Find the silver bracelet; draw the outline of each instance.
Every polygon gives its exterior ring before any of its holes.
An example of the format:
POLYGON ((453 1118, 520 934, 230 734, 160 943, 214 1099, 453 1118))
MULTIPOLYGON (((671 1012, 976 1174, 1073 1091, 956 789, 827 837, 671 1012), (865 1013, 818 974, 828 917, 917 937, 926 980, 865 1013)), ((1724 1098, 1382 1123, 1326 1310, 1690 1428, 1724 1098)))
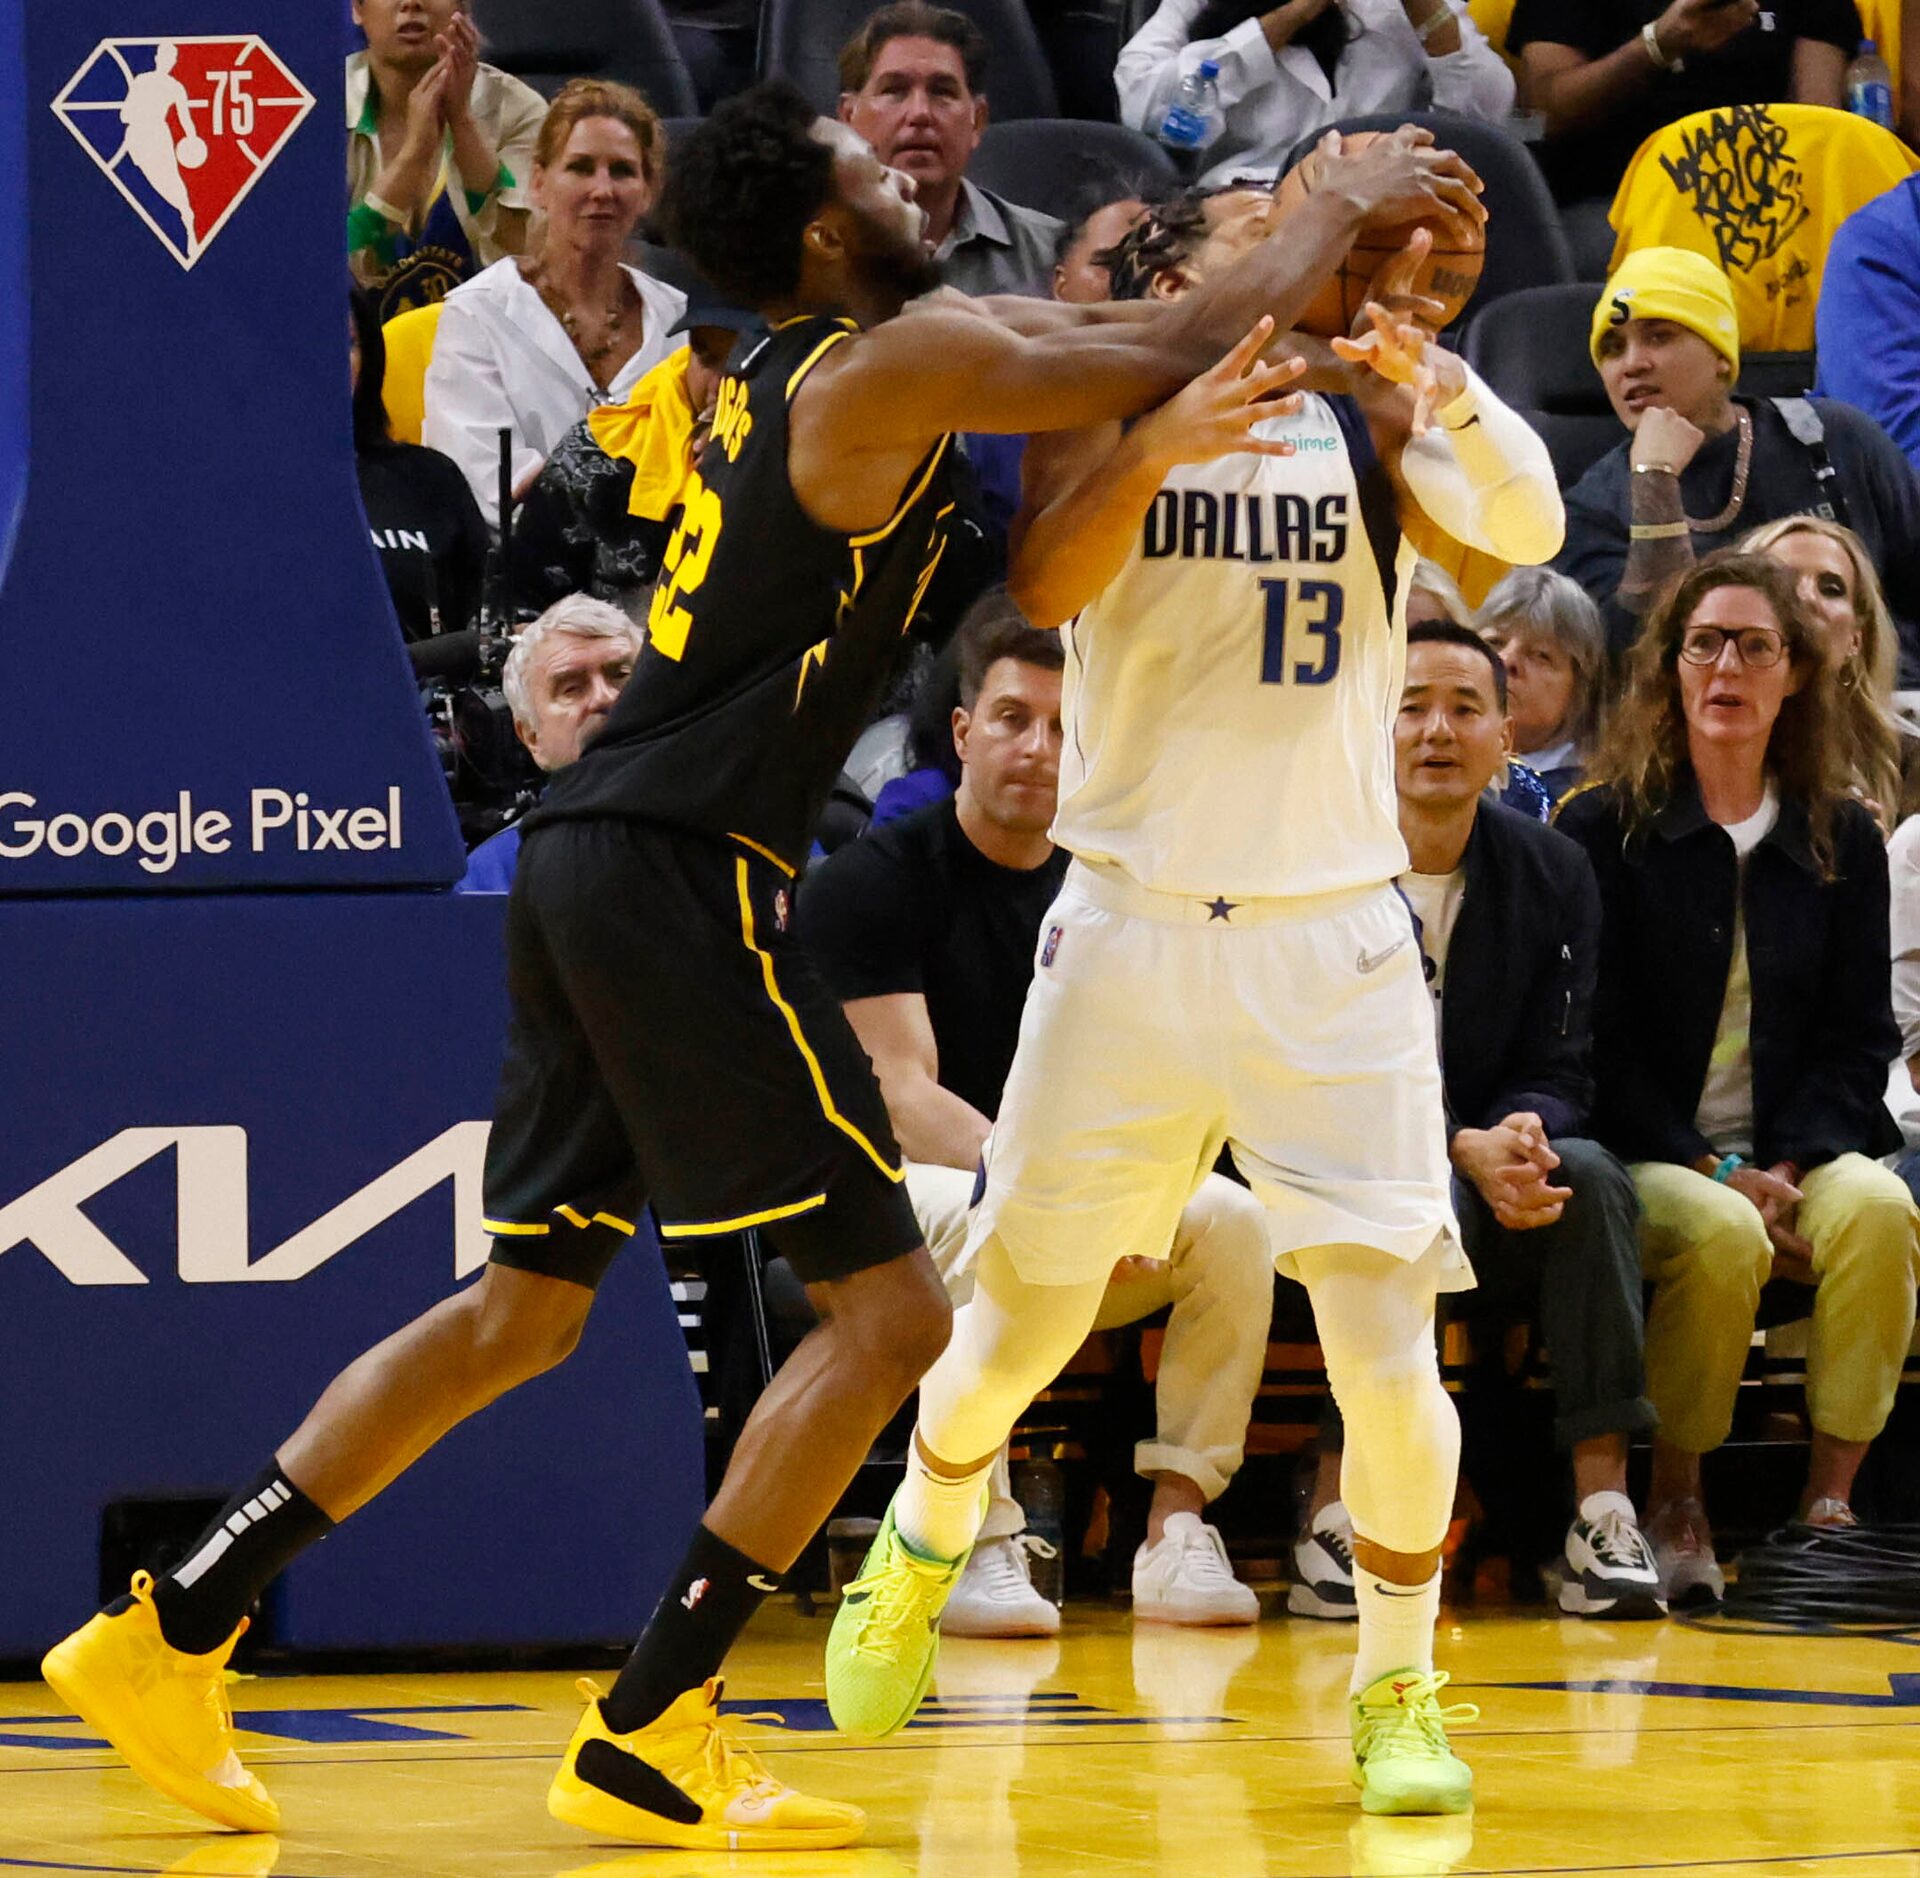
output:
POLYGON ((1455 17, 1451 8, 1443 0, 1432 11, 1415 29, 1418 38, 1423 46, 1428 45, 1436 34, 1455 17))

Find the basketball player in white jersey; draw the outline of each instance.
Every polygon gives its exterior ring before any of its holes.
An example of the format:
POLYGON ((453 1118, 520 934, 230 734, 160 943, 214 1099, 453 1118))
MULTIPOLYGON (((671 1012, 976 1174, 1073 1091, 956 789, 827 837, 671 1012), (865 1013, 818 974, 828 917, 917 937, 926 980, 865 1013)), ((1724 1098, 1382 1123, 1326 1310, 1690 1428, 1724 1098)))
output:
MULTIPOLYGON (((1123 436, 1116 425, 1034 452, 1012 586, 1034 622, 1066 635, 1065 741, 1055 838, 1077 858, 1042 932, 1037 968, 974 1222, 978 1291, 923 1385, 915 1448, 868 1575, 848 1590, 829 1653, 829 1700, 843 1729, 872 1736, 904 1723, 923 1688, 932 1645, 919 1618, 940 1571, 972 1541, 984 1471, 1017 1416, 1083 1340, 1117 1250, 1163 1242, 1224 1144, 1266 1209, 1276 1262, 1307 1285, 1347 1435, 1344 1495, 1354 1517, 1359 1650, 1353 1683, 1354 1774, 1369 1813, 1457 1813, 1471 1806, 1472 1774, 1448 1747, 1433 1658, 1440 1557, 1458 1474, 1459 1426, 1436 1367, 1435 1294, 1472 1284, 1454 1220, 1431 1012, 1410 913, 1391 883, 1407 862, 1398 831, 1390 734, 1404 667, 1405 516, 1416 509, 1457 540, 1515 564, 1544 562, 1560 545, 1564 516, 1544 445, 1457 361, 1378 307, 1317 382, 1350 384, 1351 394, 1274 398, 1279 368, 1258 364, 1266 322, 1227 360, 1123 436)), ((1151 215, 1117 251, 1115 287, 1173 299, 1230 266, 1266 233, 1273 205, 1264 192, 1180 199, 1151 215)))

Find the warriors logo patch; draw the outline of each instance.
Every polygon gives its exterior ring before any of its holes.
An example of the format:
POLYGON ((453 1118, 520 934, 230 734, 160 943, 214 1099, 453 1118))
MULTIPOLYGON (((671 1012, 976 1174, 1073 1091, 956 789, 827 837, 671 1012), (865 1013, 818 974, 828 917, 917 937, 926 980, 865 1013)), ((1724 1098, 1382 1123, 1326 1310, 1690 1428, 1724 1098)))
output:
POLYGON ((104 174, 183 268, 192 269, 315 103, 313 97, 256 35, 102 40, 51 107, 104 174))

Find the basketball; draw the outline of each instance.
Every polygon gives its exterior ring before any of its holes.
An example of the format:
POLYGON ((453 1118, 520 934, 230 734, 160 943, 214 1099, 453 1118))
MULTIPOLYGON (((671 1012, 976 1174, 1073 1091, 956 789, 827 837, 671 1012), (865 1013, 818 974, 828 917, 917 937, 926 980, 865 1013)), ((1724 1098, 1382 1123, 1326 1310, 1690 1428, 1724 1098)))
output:
POLYGON ((181 140, 176 147, 175 156, 181 170, 196 170, 204 166, 208 157, 208 148, 204 140, 197 136, 190 136, 181 140))
MULTIPOLYGON (((1363 228, 1343 264, 1293 324, 1298 330, 1329 338, 1350 334, 1379 268, 1404 249, 1422 220, 1396 224, 1363 228)), ((1441 303, 1446 310, 1436 323, 1443 328, 1457 318, 1476 290, 1484 262, 1485 227, 1462 216, 1439 214, 1423 220, 1433 233, 1433 246, 1414 279, 1414 291, 1441 303)), ((1319 183, 1325 161, 1316 149, 1285 175, 1276 194, 1276 216, 1282 219, 1297 208, 1319 183)), ((1384 133, 1360 132, 1347 135, 1343 144, 1348 152, 1362 148, 1384 133)))

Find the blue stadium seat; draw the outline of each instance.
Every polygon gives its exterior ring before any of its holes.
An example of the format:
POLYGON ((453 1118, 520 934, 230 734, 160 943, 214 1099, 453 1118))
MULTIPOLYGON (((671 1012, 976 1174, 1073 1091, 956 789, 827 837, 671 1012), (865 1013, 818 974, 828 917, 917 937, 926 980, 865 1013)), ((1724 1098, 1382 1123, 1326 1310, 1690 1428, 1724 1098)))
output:
MULTIPOLYGON (((1344 132, 1390 130, 1405 122, 1431 129, 1438 143, 1460 154, 1482 178, 1489 217, 1487 249, 1481 281, 1465 317, 1468 327, 1490 303, 1524 289, 1574 282, 1577 272, 1555 204, 1527 148, 1504 130, 1482 121, 1447 112, 1371 114, 1343 120, 1334 127, 1344 132)), ((1302 140, 1289 153, 1282 171, 1293 168, 1324 135, 1322 131, 1302 140)))
POLYGON ((663 117, 690 115, 699 110, 695 89, 659 0, 569 0, 561 7, 548 0, 474 0, 473 13, 483 38, 483 57, 551 97, 570 78, 583 76, 615 80, 638 88, 663 117))
POLYGON ((1126 126, 1073 119, 1033 118, 990 123, 968 170, 969 180, 1022 206, 1064 218, 1079 210, 1097 187, 1112 185, 1114 197, 1130 192, 1156 193, 1174 186, 1179 178, 1171 158, 1157 142, 1126 126))
MULTIPOLYGON (((762 14, 761 67, 763 74, 789 77, 823 113, 834 113, 839 97, 838 56, 842 47, 877 8, 881 0, 767 0, 762 14)), ((994 120, 1057 117, 1059 108, 1054 82, 1035 28, 1020 0, 944 0, 974 21, 992 46, 985 88, 994 120)))

